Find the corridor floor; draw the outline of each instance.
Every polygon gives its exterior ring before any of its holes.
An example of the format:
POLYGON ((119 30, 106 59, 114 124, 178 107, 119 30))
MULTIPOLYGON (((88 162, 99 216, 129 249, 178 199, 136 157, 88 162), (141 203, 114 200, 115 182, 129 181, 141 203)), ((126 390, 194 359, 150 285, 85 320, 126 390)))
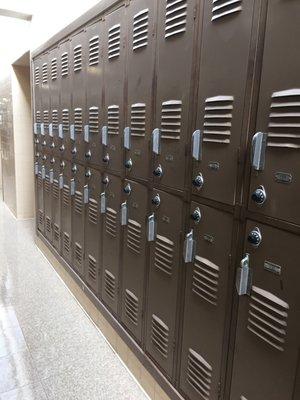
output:
POLYGON ((53 269, 34 244, 33 220, 16 221, 3 203, 0 202, 0 400, 136 400, 144 400, 148 398, 111 348, 101 333, 88 317, 53 269))

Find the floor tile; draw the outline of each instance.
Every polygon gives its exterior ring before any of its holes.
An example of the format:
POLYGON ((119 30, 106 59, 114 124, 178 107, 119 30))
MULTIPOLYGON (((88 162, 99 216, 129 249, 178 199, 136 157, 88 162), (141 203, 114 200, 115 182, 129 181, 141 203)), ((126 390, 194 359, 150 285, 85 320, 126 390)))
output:
POLYGON ((14 325, 16 326, 10 326, 3 329, 0 328, 0 357, 4 357, 9 355, 20 351, 26 349, 26 343, 24 338, 23 333, 19 325, 14 325))
POLYGON ((12 390, 8 392, 1 394, 0 395, 0 400, 47 400, 46 394, 41 384, 40 383, 37 383, 33 384, 27 385, 17 389, 12 390))

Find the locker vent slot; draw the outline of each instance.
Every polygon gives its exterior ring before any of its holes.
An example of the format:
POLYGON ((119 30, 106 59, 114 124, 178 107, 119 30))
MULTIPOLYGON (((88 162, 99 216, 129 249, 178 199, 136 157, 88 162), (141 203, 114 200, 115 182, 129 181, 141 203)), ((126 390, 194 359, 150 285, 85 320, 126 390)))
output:
POLYGON ((74 72, 80 72, 82 69, 82 46, 80 45, 78 45, 74 47, 74 72))
POLYGON ((57 79, 57 58, 53 58, 51 61, 51 79, 52 81, 57 79))
POLYGON ((38 188, 41 189, 42 189, 43 185, 43 181, 41 176, 39 172, 38 179, 38 188))
POLYGON ((65 185, 63 187, 63 191, 62 198, 63 206, 68 207, 70 206, 70 191, 69 186, 65 185))
POLYGON ((99 36, 93 36, 89 41, 89 66, 97 65, 99 62, 99 36))
POLYGON ((40 80, 39 67, 36 67, 34 73, 35 84, 37 87, 40 83, 40 80))
POLYGON ((114 209, 107 207, 106 214, 105 222, 106 232, 110 235, 115 238, 117 234, 117 213, 114 209))
POLYGON ((166 0, 166 7, 165 30, 165 38, 169 38, 185 32, 186 31, 187 15, 187 0, 166 0))
POLYGON ((284 346, 286 334, 289 305, 285 302, 271 293, 253 285, 251 296, 249 310, 247 329, 264 341, 278 350, 284 351, 284 346))
POLYGON ((223 144, 229 144, 230 140, 232 123, 233 101, 235 99, 231 96, 217 96, 215 97, 207 98, 205 102, 205 109, 204 124, 203 135, 204 133, 203 142, 209 142, 223 144))
POLYGON ((47 67, 47 63, 44 63, 42 66, 42 82, 43 84, 47 84, 48 80, 47 67))
POLYGON ((148 9, 144 9, 134 16, 133 29, 133 49, 134 51, 138 49, 142 48, 148 45, 148 18, 149 18, 148 14, 149 10, 148 9))
POLYGON ((168 354, 169 336, 169 329, 167 325, 159 318, 155 315, 153 313, 152 318, 152 328, 151 337, 152 343, 158 352, 165 358, 167 358, 168 354))
POLYGON ((40 111, 36 111, 36 123, 41 123, 41 112, 40 111))
POLYGON ((156 268, 165 273, 168 275, 172 274, 173 265, 174 251, 174 242, 163 236, 157 234, 155 245, 154 264, 156 268))
POLYGON ((54 109, 53 111, 52 109, 52 125, 53 131, 57 131, 58 129, 58 110, 54 109))
POLYGON ((119 106, 115 105, 110 105, 112 106, 108 106, 108 134, 115 135, 117 135, 119 132, 119 106))
POLYGON ((98 134, 99 132, 99 112, 98 107, 97 107, 94 106, 89 108, 89 129, 90 133, 94 134, 98 134))
POLYGON ((93 199, 89 199, 88 217, 90 223, 93 224, 97 224, 98 220, 98 203, 97 201, 93 199))
POLYGON ((219 274, 219 267, 208 260, 203 258, 196 255, 194 265, 192 285, 192 291, 203 299, 214 305, 217 305, 218 294, 219 274))
POLYGON ((109 29, 108 42, 108 59, 113 59, 119 57, 120 53, 121 32, 121 28, 120 24, 116 24, 118 25, 115 25, 109 29))
POLYGON ((291 89, 273 93, 271 107, 267 146, 272 147, 295 149, 300 149, 300 89, 291 89))
POLYGON ((131 109, 131 134, 132 136, 143 137, 145 136, 146 124, 146 104, 142 103, 135 103, 137 104, 132 104, 131 109))
POLYGON ((68 233, 64 232, 63 237, 63 244, 64 252, 67 254, 71 253, 70 252, 70 237, 68 233))
POLYGON ((40 208, 38 211, 38 221, 39 225, 41 225, 42 227, 44 220, 44 214, 42 210, 40 208))
POLYGON ((113 300, 114 300, 115 296, 116 285, 115 282, 115 277, 112 273, 107 270, 105 270, 105 283, 104 281, 105 288, 105 292, 107 296, 113 300))
POLYGON ((45 130, 48 130, 49 124, 49 112, 48 110, 44 110, 43 113, 43 118, 44 126, 45 130))
POLYGON ((97 262, 95 258, 90 255, 88 257, 88 274, 90 279, 95 282, 96 281, 97 271, 97 262))
POLYGON ((78 264, 81 265, 82 263, 83 256, 82 251, 82 247, 79 243, 75 242, 75 259, 78 264))
POLYGON ((57 179, 54 179, 52 187, 52 194, 53 198, 58 199, 59 197, 59 184, 57 179))
POLYGON ((212 376, 212 368, 202 356, 197 353, 197 352, 190 348, 188 356, 187 377, 187 382, 206 400, 210 400, 210 395, 212 376))
POLYGON ((63 109, 62 112, 62 117, 63 131, 64 133, 68 133, 69 131, 69 110, 67 109, 63 109))
POLYGON ((142 233, 141 224, 131 219, 128 220, 127 235, 127 247, 132 251, 137 254, 140 254, 141 250, 141 237, 142 233))
POLYGON ((74 209, 76 213, 81 215, 83 210, 83 194, 81 192, 77 191, 75 191, 74 202, 74 209))
POLYGON ((239 12, 242 10, 242 0, 213 0, 212 16, 211 21, 217 20, 223 17, 225 17, 234 13, 239 12))
POLYGON ((62 77, 67 77, 69 72, 69 66, 68 53, 66 52, 61 55, 61 73, 62 77))
POLYGON ((44 188, 46 193, 50 193, 50 186, 51 188, 50 183, 49 176, 46 176, 44 184, 44 188))
POLYGON ((171 100, 162 103, 161 127, 161 137, 164 139, 180 139, 181 125, 182 102, 175 100, 171 100))
POLYGON ((127 317, 134 325, 138 325, 138 299, 132 292, 127 289, 125 291, 125 313, 127 317))
POLYGON ((51 231, 51 221, 50 217, 46 216, 46 225, 45 223, 47 233, 49 233, 50 235, 51 231))
POLYGON ((54 240, 55 242, 59 242, 60 238, 60 229, 58 225, 56 224, 54 224, 54 228, 53 230, 54 236, 54 240))
POLYGON ((82 118, 82 109, 80 108, 75 108, 74 111, 74 122, 75 132, 79 134, 82 133, 82 127, 83 123, 82 118))

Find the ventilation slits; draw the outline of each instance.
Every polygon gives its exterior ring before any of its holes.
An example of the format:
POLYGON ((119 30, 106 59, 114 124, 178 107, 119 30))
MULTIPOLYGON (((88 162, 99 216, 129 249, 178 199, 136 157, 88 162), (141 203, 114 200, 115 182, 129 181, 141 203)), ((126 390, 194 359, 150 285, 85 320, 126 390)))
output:
POLYGON ((65 52, 61 55, 61 73, 62 77, 64 77, 68 76, 69 72, 69 61, 68 54, 69 53, 65 52))
POLYGON ((78 45, 74 47, 74 72, 78 72, 82 70, 82 46, 80 45, 78 45))
POLYGON ((134 136, 140 137, 144 137, 146 132, 146 104, 142 103, 135 103, 137 104, 132 104, 131 109, 131 135, 134 136))
POLYGON ((250 331, 262 340, 278 350, 284 351, 284 346, 287 328, 287 324, 289 304, 269 292, 255 286, 253 286, 251 296, 249 311, 247 328, 250 331))
POLYGON ((40 83, 40 71, 39 67, 35 67, 34 72, 34 76, 35 84, 37 87, 40 83))
POLYGON ((166 7, 165 30, 165 38, 169 38, 183 33, 186 31, 187 15, 187 0, 166 0, 166 7))
POLYGON ((46 232, 50 234, 51 234, 51 218, 47 216, 46 216, 45 220, 45 224, 46 232))
POLYGON ((44 220, 44 214, 43 210, 39 209, 38 212, 38 224, 42 226, 43 226, 44 220))
POLYGON ((47 63, 43 63, 42 68, 42 84, 47 84, 48 80, 48 74, 47 67, 47 63))
POLYGON ((219 267, 210 261, 206 259, 196 255, 194 265, 192 285, 192 291, 203 299, 212 304, 217 305, 218 292, 219 278, 219 267))
POLYGON ((113 59, 119 57, 120 54, 121 28, 120 24, 116 24, 118 25, 115 25, 109 29, 108 42, 108 59, 113 59))
POLYGON ((213 21, 241 11, 242 9, 242 0, 213 0, 212 16, 211 20, 213 21))
POLYGON ((68 133, 69 131, 69 123, 70 125, 69 116, 69 110, 67 109, 63 109, 62 112, 62 119, 63 131, 64 133, 68 133))
POLYGON ((45 192, 49 194, 51 189, 50 180, 49 176, 46 176, 44 183, 44 188, 45 192))
POLYGON ((90 255, 88 257, 88 274, 90 279, 95 282, 96 281, 97 273, 97 262, 95 258, 90 255))
POLYGON ((115 237, 116 237, 117 233, 117 213, 114 209, 107 207, 106 213, 105 224, 106 231, 110 236, 115 237))
POLYGON ((51 79, 52 81, 57 79, 57 58, 53 58, 51 61, 51 79))
POLYGON ((70 247, 71 243, 70 242, 70 238, 69 233, 68 235, 65 231, 63 234, 63 248, 65 253, 68 254, 70 253, 70 247))
POLYGON ((78 264, 81 265, 83 260, 83 256, 82 247, 79 243, 75 242, 75 259, 78 264))
POLYGON ((40 124, 41 122, 41 111, 38 111, 37 109, 36 114, 36 123, 40 124))
POLYGON ((74 111, 74 125, 75 131, 77 134, 81 134, 83 130, 83 124, 82 113, 82 109, 80 108, 75 108, 74 111))
POLYGON ((173 139, 177 140, 180 139, 181 125, 182 102, 175 100, 171 100, 162 103, 161 127, 161 137, 164 139, 173 139))
POLYGON ((125 314, 130 321, 135 325, 139 324, 138 323, 138 310, 139 304, 138 299, 130 290, 126 289, 125 292, 125 314))
POLYGON ((210 142, 222 144, 229 144, 230 140, 232 123, 233 103, 234 98, 231 96, 217 96, 215 97, 207 98, 205 102, 205 110, 203 136, 203 142, 210 142))
POLYGON ((199 354, 190 347, 188 355, 187 378, 187 382, 200 394, 203 399, 208 400, 210 399, 210 395, 212 376, 212 368, 208 362, 199 354))
POLYGON ((268 136, 267 147, 274 147, 294 149, 300 149, 300 89, 291 89, 273 93, 272 98, 270 117, 268 129, 268 136))
POLYGON ((89 132, 92 134, 98 134, 99 132, 99 108, 94 106, 89 108, 89 132))
POLYGON ((105 269, 104 280, 105 292, 107 296, 113 300, 114 300, 115 296, 116 286, 115 281, 115 277, 110 271, 106 270, 105 269))
POLYGON ((37 179, 38 184, 38 188, 41 189, 42 189, 43 185, 43 182, 40 171, 38 175, 38 181, 37 179))
POLYGON ((54 109, 53 111, 52 109, 52 128, 55 133, 58 129, 58 110, 54 109))
POLYGON ((60 227, 56 224, 54 224, 53 229, 53 238, 55 242, 59 242, 60 238, 60 227))
POLYGON ((49 126, 49 112, 48 110, 44 110, 43 113, 43 121, 45 130, 48 130, 49 126))
POLYGON ((53 181, 52 190, 52 194, 53 198, 58 199, 59 197, 59 184, 57 179, 54 179, 53 181))
POLYGON ((88 219, 91 224, 97 224, 98 220, 98 202, 95 200, 90 198, 89 200, 88 213, 88 219))
POLYGON ((169 329, 167 325, 159 318, 155 315, 153 313, 152 318, 152 326, 151 337, 152 343, 158 352, 165 358, 167 358, 168 354, 169 338, 169 329))
POLYGON ((98 64, 99 62, 99 36, 93 36, 89 41, 89 66, 93 66, 98 64))
POLYGON ((134 16, 133 29, 133 50, 135 50, 139 49, 148 45, 148 18, 149 18, 148 14, 149 10, 148 9, 144 9, 134 16))
POLYGON ((168 275, 172 274, 173 267, 174 249, 174 242, 163 236, 157 234, 155 245, 154 264, 156 268, 165 273, 168 275))
POLYGON ((127 246, 130 250, 137 254, 140 254, 141 250, 141 242, 142 230, 141 226, 138 222, 131 219, 128 220, 127 232, 127 236, 126 240, 127 246))
POLYGON ((69 207, 70 205, 70 191, 69 186, 65 185, 63 187, 62 200, 63 204, 65 207, 69 207))
POLYGON ((74 202, 74 209, 77 214, 82 214, 83 208, 83 194, 81 192, 77 191, 75 191, 74 202))
POLYGON ((115 135, 119 134, 119 106, 117 105, 110 105, 112 106, 108 106, 108 134, 115 135))

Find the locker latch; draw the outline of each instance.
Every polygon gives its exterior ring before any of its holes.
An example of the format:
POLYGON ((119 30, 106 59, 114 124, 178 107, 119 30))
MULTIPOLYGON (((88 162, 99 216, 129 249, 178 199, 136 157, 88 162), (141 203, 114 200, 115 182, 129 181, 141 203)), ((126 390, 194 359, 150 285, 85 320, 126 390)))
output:
POLYGON ((45 179, 46 171, 45 172, 45 168, 46 167, 42 166, 42 172, 41 170, 42 174, 42 179, 45 179))
POLYGON ((34 123, 34 128, 33 126, 34 134, 37 135, 38 133, 38 123, 34 123))
POLYGON ((84 188, 84 197, 83 195, 84 204, 87 204, 89 201, 89 189, 88 185, 85 185, 84 188))
POLYGON ((63 175, 64 174, 60 174, 59 177, 59 189, 63 189, 64 180, 63 175))
POLYGON ((125 127, 124 132, 124 148, 128 150, 130 150, 131 146, 131 128, 129 127, 125 127))
POLYGON ((40 129, 41 135, 45 135, 44 124, 45 123, 41 123, 40 125, 40 129))
POLYGON ((49 131, 49 136, 52 137, 53 137, 53 124, 51 123, 49 123, 49 129, 48 127, 49 131))
POLYGON ((184 252, 183 250, 184 261, 185 263, 189 263, 193 261, 194 260, 195 252, 195 241, 193 237, 193 228, 186 236, 186 238, 184 244, 184 252))
POLYGON ((241 264, 240 268, 238 268, 236 276, 236 286, 237 292, 239 296, 246 295, 250 295, 251 288, 252 282, 252 271, 250 270, 249 263, 249 256, 248 252, 242 260, 241 259, 241 264))
POLYGON ((150 242, 155 240, 156 238, 156 227, 155 216, 153 212, 148 218, 148 225, 147 240, 150 242))
POLYGON ((74 141, 75 141, 75 128, 74 124, 71 124, 70 127, 70 139, 74 141))
POLYGON ((34 167, 35 173, 35 175, 38 175, 39 165, 38 167, 38 162, 35 163, 35 169, 34 167))
POLYGON ((107 146, 108 144, 108 128, 107 126, 103 126, 102 129, 102 145, 107 146))
POLYGON ((199 130, 197 130, 193 133, 192 138, 192 156, 195 160, 200 161, 202 160, 202 151, 203 133, 199 130))
POLYGON ((70 192, 71 196, 75 195, 75 180, 73 177, 70 181, 70 192))
POLYGON ((161 133, 160 129, 157 128, 153 130, 152 135, 152 147, 153 153, 159 155, 161 151, 161 145, 160 141, 161 137, 161 133))
POLYGON ((122 226, 126 226, 128 221, 128 212, 127 203, 126 201, 121 204, 121 224, 122 226))
POLYGON ((59 138, 63 139, 63 124, 59 124, 58 129, 58 134, 59 138))
POLYGON ((51 184, 53 183, 54 179, 54 173, 52 169, 51 169, 49 173, 49 180, 51 184))
POLYGON ((106 213, 106 196, 105 192, 102 192, 100 195, 100 213, 102 214, 106 213))
POLYGON ((84 128, 84 141, 88 143, 89 143, 89 125, 85 125, 84 128))
POLYGON ((257 171, 261 171, 264 169, 265 165, 265 155, 267 143, 267 133, 258 132, 253 136, 252 141, 252 165, 253 169, 257 171))

